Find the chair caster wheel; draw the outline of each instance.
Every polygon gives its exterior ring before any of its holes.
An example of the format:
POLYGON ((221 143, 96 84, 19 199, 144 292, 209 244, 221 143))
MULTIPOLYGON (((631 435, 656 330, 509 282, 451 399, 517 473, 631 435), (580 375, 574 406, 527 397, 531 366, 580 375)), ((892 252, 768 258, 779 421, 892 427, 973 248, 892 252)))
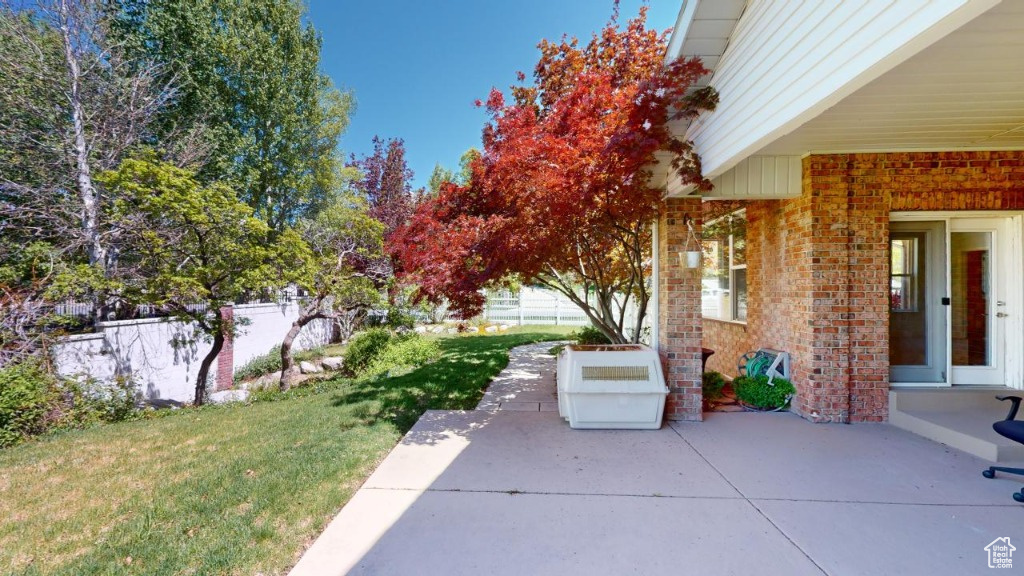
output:
POLYGON ((1013 494, 1013 499, 1018 502, 1020 503, 1024 503, 1024 493, 1020 492, 1017 492, 1013 494))
POLYGON ((995 477, 995 472, 992 470, 983 470, 982 475, 986 478, 987 478, 991 479, 995 477))

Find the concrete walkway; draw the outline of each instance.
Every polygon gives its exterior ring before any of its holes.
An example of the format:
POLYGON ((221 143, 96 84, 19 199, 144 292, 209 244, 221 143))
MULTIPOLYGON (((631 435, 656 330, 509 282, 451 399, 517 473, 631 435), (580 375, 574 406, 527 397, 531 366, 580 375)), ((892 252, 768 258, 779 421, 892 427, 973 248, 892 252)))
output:
POLYGON ((492 385, 476 412, 427 411, 291 571, 293 576, 347 574, 688 574, 881 574, 989 574, 987 544, 1006 536, 1021 551, 1005 574, 1024 574, 1024 507, 1010 498, 1024 483, 1021 477, 982 478, 987 462, 884 424, 836 425, 811 424, 791 414, 711 413, 704 423, 672 423, 656 431, 572 431, 554 408, 553 358, 542 354, 551 344, 515 348, 509 367, 492 385))

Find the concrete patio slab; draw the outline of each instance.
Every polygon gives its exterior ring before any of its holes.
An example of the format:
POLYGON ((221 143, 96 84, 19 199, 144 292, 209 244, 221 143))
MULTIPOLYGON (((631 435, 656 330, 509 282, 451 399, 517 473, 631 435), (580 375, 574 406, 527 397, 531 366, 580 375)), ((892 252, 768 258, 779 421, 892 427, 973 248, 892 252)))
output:
POLYGON ((367 481, 365 487, 378 489, 445 490, 581 494, 737 498, 739 494, 668 426, 656 431, 573 430, 554 412, 460 412, 432 411, 426 413, 367 481))
POLYGON ((790 413, 738 413, 734 414, 708 414, 704 423, 672 423, 673 427, 747 498, 931 504, 995 505, 1006 504, 1008 490, 1014 483, 1011 478, 984 479, 980 472, 991 464, 960 451, 885 424, 814 425, 790 413))
POLYGON ((522 387, 506 379, 501 394, 472 412, 427 411, 292 570, 294 576, 345 574, 647 574, 664 573, 731 574, 886 574, 917 575, 989 573, 984 547, 997 538, 1009 538, 1019 549, 1024 541, 1024 508, 1010 498, 1024 483, 1018 476, 981 477, 986 461, 884 424, 838 425, 813 424, 791 414, 711 413, 703 423, 674 423, 655 431, 573 430, 553 411, 503 411, 492 406, 521 401, 517 390, 537 394, 542 380, 553 389, 552 357, 535 354, 535 345, 526 359, 514 351, 513 362, 522 375, 533 362, 537 376, 522 387))
POLYGON ((720 500, 578 495, 430 492, 421 494, 400 519, 379 536, 367 534, 366 523, 358 526, 359 532, 375 540, 368 553, 334 559, 337 564, 325 565, 317 574, 386 574, 503 575, 633 574, 686 573, 685 567, 699 567, 699 574, 743 574, 756 565, 760 574, 819 575, 821 571, 748 503, 740 500, 720 500), (444 523, 453 510, 459 510, 458 522, 444 523))
MULTIPOLYGON (((992 507, 978 506, 905 505, 792 501, 765 501, 753 500, 754 504, 783 532, 829 574, 876 576, 882 574, 914 574, 951 575, 986 574, 990 572, 984 547, 998 538, 1009 536, 1013 542, 1024 541, 1024 507, 1002 506, 992 507)), ((1012 574, 1024 572, 1024 559, 1015 563, 1016 571, 1004 571, 1012 574)))

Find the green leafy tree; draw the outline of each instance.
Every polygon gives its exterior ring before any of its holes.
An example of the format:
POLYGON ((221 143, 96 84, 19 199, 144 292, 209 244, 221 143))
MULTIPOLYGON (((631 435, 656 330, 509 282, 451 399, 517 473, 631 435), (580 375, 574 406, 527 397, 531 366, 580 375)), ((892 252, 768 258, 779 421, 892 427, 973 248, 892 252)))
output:
POLYGON ((452 170, 444 167, 440 164, 436 164, 428 181, 427 190, 428 196, 433 197, 437 196, 443 184, 449 182, 464 186, 470 183, 472 175, 472 163, 480 157, 480 152, 475 148, 470 148, 460 156, 458 173, 452 170))
POLYGON ((124 262, 132 271, 125 270, 125 290, 135 301, 150 303, 178 319, 195 324, 202 335, 212 340, 212 347, 201 362, 197 376, 194 401, 196 405, 203 404, 209 368, 235 327, 221 309, 244 292, 261 290, 282 283, 275 264, 283 251, 282 242, 267 244, 268 228, 264 222, 253 216, 252 208, 237 199, 232 189, 221 183, 201 184, 191 172, 163 162, 144 159, 128 159, 115 170, 99 175, 98 180, 120 198, 114 209, 125 231, 125 237, 131 248, 132 259, 124 262))
POLYGON ((355 104, 351 93, 339 91, 319 69, 321 37, 310 23, 303 24, 304 6, 295 0, 114 0, 113 5, 117 20, 114 28, 133 53, 151 58, 165 66, 167 75, 176 78, 180 87, 177 99, 159 118, 161 133, 171 132, 182 122, 201 122, 208 126, 210 153, 198 176, 202 182, 229 181, 260 218, 277 233, 329 204, 338 187, 341 159, 336 146, 355 104))
POLYGON ((281 346, 282 374, 280 388, 287 391, 294 379, 292 345, 302 328, 315 319, 338 319, 342 316, 381 302, 381 295, 375 284, 390 272, 382 256, 384 225, 368 215, 365 202, 356 197, 343 197, 323 210, 314 218, 300 222, 299 230, 306 249, 295 249, 288 260, 297 285, 309 292, 309 299, 302 305, 298 318, 294 321, 281 346))
POLYGON ((451 170, 442 166, 440 163, 436 163, 434 168, 428 180, 427 189, 428 196, 435 198, 440 191, 442 185, 447 182, 453 182, 455 179, 455 173, 451 170))

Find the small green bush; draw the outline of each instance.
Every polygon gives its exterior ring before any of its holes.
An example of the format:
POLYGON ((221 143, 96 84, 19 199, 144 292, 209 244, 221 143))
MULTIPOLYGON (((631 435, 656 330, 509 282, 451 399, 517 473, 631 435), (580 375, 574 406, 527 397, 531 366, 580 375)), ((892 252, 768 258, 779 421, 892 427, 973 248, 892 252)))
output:
POLYGON ((415 334, 407 335, 393 338, 390 342, 368 366, 365 371, 368 374, 377 374, 409 368, 419 367, 440 357, 442 352, 439 345, 436 341, 422 338, 415 334))
POLYGON ((38 363, 29 361, 3 368, 0 372, 0 447, 13 446, 29 436, 42 433, 46 430, 46 417, 54 400, 53 394, 55 379, 38 363))
POLYGON ((770 385, 766 375, 737 377, 733 382, 733 387, 739 400, 745 404, 758 408, 771 409, 783 407, 795 393, 795 389, 791 382, 782 378, 774 378, 770 385))
POLYGON ((593 326, 586 326, 570 334, 570 338, 575 340, 578 345, 592 345, 609 344, 612 342, 600 330, 593 326))
POLYGON ((713 371, 703 372, 702 379, 702 391, 704 400, 716 400, 721 397, 725 382, 724 377, 719 372, 713 371))
POLYGON ((234 380, 239 381, 245 380, 280 371, 281 367, 280 346, 275 346, 265 354, 253 358, 234 372, 234 380))
POLYGON ((54 428, 75 428, 102 422, 115 422, 128 420, 137 416, 139 412, 138 404, 136 400, 137 389, 134 382, 126 378, 117 378, 111 383, 102 383, 91 377, 76 379, 66 379, 59 382, 60 401, 51 411, 51 416, 54 420, 54 428))
POLYGON ((92 378, 58 379, 38 362, 26 362, 0 370, 0 447, 12 446, 29 437, 56 430, 78 428, 102 422, 114 422, 136 418, 140 413, 136 399, 136 386, 131 380, 118 378, 112 383, 102 383, 92 378))
POLYGON ((412 314, 410 309, 399 306, 390 306, 387 312, 387 326, 393 329, 404 328, 413 329, 417 318, 412 314))
MULTIPOLYGON (((281 371, 282 367, 280 352, 280 345, 276 345, 264 354, 253 358, 234 372, 234 380, 239 381, 246 380, 281 371)), ((293 352, 293 360, 297 362, 322 358, 325 353, 324 347, 316 347, 308 350, 293 352)))
POLYGON ((345 370, 352 375, 363 373, 369 366, 383 351, 393 337, 392 332, 385 328, 372 328, 359 334, 352 339, 346 351, 344 363, 345 370))

